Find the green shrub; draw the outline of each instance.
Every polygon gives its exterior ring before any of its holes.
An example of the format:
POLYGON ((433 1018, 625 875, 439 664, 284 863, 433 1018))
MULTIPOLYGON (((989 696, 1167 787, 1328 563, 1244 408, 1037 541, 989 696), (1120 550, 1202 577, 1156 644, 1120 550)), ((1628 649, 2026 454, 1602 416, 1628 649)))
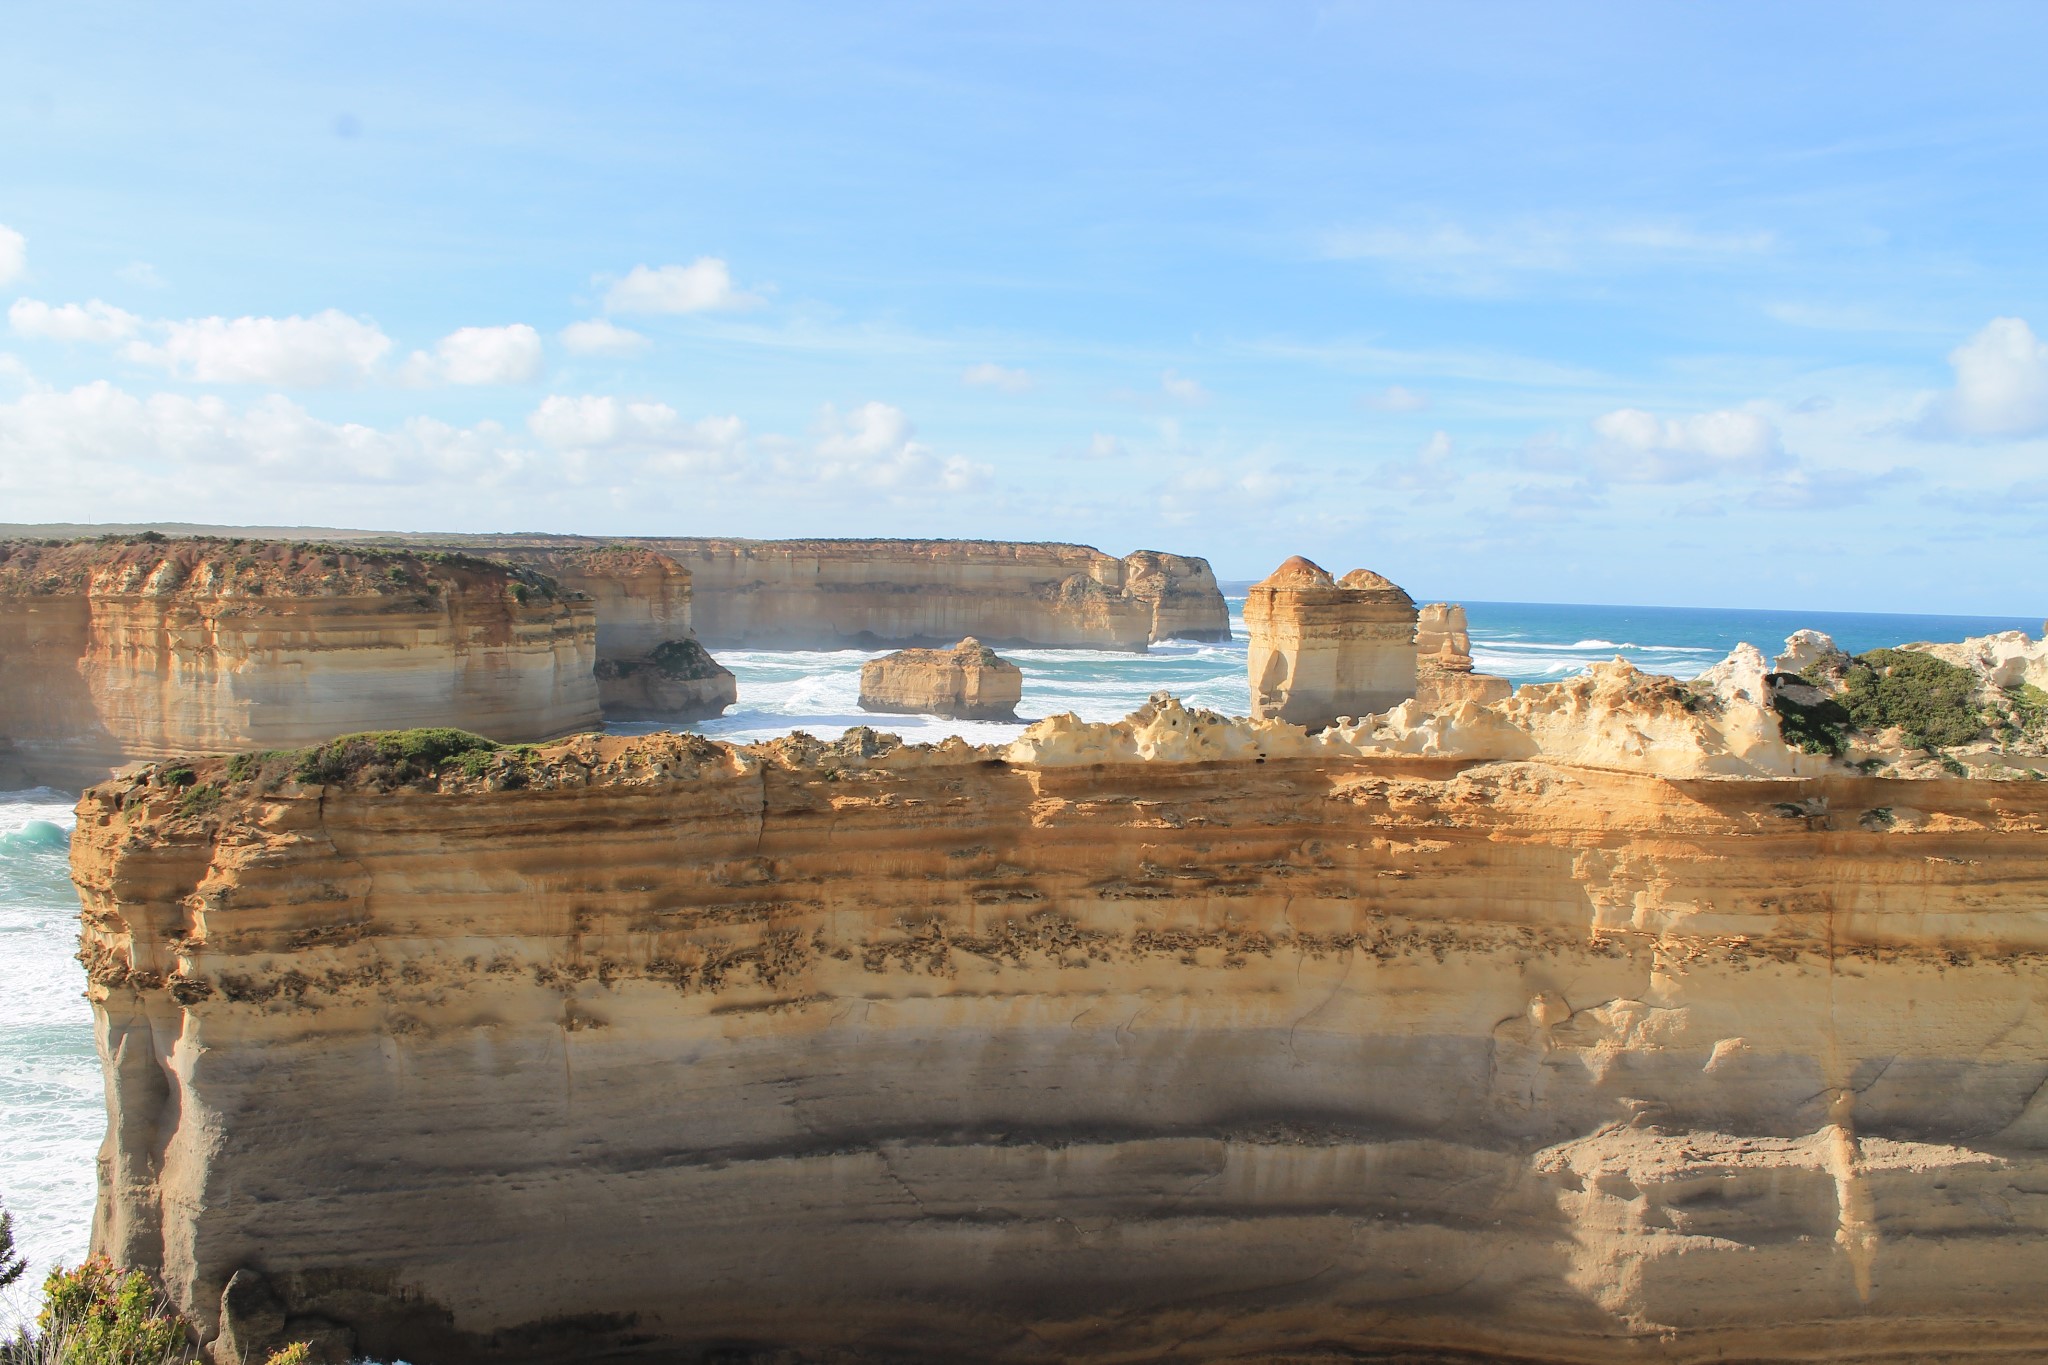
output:
POLYGON ((158 778, 161 785, 179 787, 190 787, 196 780, 196 773, 191 767, 181 764, 159 769, 158 778))
POLYGON ((2010 710, 2010 727, 2021 736, 2030 739, 2048 736, 2048 691, 2028 683, 2023 683, 2008 691, 2007 700, 2010 710))
POLYGON ((1929 750, 1970 742, 1982 732, 1985 720, 1975 700, 1977 676, 1969 670, 1918 651, 1878 649, 1856 657, 1848 667, 1840 699, 1858 728, 1873 733, 1897 725, 1912 747, 1929 750))
POLYGON ((189 787, 178 801, 177 812, 181 817, 194 818, 209 814, 218 809, 223 797, 222 789, 217 785, 210 783, 189 787))
POLYGON ((716 677, 721 668, 700 642, 693 638, 663 642, 652 651, 650 658, 659 670, 669 677, 682 680, 705 679, 716 677))
POLYGON ((123 1271, 105 1257, 92 1257, 74 1269, 53 1268, 43 1285, 43 1306, 36 1320, 36 1332, 21 1331, 0 1350, 3 1365, 158 1365, 181 1365, 194 1359, 189 1328, 143 1271, 123 1271))
POLYGON ((432 774, 443 761, 471 754, 496 752, 498 743, 462 730, 442 726, 408 730, 347 735, 301 752, 294 766, 293 777, 304 783, 341 783, 371 769, 387 769, 394 779, 407 782, 432 774))
POLYGON ((1846 752, 1848 734, 1854 727, 1850 712, 1839 702, 1823 695, 1817 703, 1805 704, 1790 697, 1781 689, 1784 684, 1812 686, 1799 676, 1772 674, 1767 681, 1782 736, 1787 744, 1809 753, 1839 756, 1846 752))
POLYGON ((26 1258, 16 1254, 11 1213, 0 1207, 0 1289, 7 1288, 19 1280, 26 1270, 26 1258))

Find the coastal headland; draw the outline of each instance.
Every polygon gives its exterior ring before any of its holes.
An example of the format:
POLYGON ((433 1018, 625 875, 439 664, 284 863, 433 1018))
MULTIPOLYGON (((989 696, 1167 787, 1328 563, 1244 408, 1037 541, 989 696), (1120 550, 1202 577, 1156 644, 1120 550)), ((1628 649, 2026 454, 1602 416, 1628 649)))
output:
POLYGON ((2048 1347, 2048 1099, 2048 782, 1882 775, 1792 743, 1742 668, 1693 688, 1616 664, 1491 705, 1409 706, 1320 731, 1191 711, 1164 697, 1114 726, 1053 717, 1008 746, 906 746, 868 730, 734 748, 680 733, 438 753, 393 740, 142 770, 86 792, 72 852, 111 1111, 94 1245, 160 1274, 178 1306, 211 1337, 231 1279, 263 1285, 285 1327, 417 1362, 628 1359, 993 1360, 1445 1359, 1562 1362, 2037 1360, 2048 1347))

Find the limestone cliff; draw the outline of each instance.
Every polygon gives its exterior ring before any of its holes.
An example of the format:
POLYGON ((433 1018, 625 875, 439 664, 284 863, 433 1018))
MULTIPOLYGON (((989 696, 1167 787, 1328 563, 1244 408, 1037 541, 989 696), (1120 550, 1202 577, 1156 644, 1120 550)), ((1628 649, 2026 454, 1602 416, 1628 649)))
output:
POLYGON ((863 710, 880 713, 937 715, 964 719, 1013 720, 1022 693, 1023 671, 971 636, 949 650, 905 649, 862 665, 859 702, 863 710))
POLYGON ((178 754, 303 745, 350 730, 454 725, 506 740, 540 740, 598 723, 591 605, 562 596, 548 579, 468 557, 333 549, 273 542, 139 539, 72 543, 0 542, 0 743, 30 779, 72 785, 96 779, 120 761, 178 754))
POLYGON ((1417 609, 1408 594, 1381 576, 1362 569, 1352 571, 1340 581, 1309 560, 1296 555, 1250 589, 1244 613, 1249 636, 1248 663, 1253 715, 1313 727, 1385 710, 1417 695, 1416 645, 1417 609))
POLYGON ((95 1247, 160 1271, 180 1307, 211 1331, 235 1272, 260 1273, 272 1320, 417 1362, 631 1359, 1158 1361, 1361 1359, 1581 1362, 2040 1360, 2048 1349, 2048 782, 1876 778, 1785 744, 1769 709, 1734 685, 1701 691, 1617 665, 1492 706, 1402 707, 1367 724, 1321 731, 1189 711, 1164 699, 1116 726, 1047 720, 1008 748, 905 747, 867 730, 735 749, 676 733, 417 760, 381 750, 197 764, 104 783, 84 795, 72 852, 110 1106, 95 1247))
POLYGON ((1173 638, 1224 640, 1230 636, 1227 608, 1206 560, 1147 551, 1116 559, 1088 546, 970 541, 846 540, 784 541, 652 539, 646 542, 681 561, 691 570, 698 632, 712 647, 819 648, 946 645, 969 634, 995 645, 1069 646, 1142 651, 1152 642, 1173 638))
POLYGON ((578 545, 493 544, 490 557, 544 573, 567 589, 592 598, 597 624, 597 679, 604 716, 614 720, 688 720, 717 716, 738 699, 735 676, 707 653, 693 632, 692 574, 668 555, 633 544, 578 545))

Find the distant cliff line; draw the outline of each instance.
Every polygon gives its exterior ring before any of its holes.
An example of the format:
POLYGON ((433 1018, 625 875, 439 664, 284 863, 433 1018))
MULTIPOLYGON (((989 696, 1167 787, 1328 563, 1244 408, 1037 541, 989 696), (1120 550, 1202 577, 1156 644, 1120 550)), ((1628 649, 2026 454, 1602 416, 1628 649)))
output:
MULTIPOLYGON (((691 570, 696 634, 708 647, 721 648, 815 649, 949 646, 969 635, 996 646, 1092 648, 1138 652, 1165 640, 1229 640, 1229 613, 1210 566, 1202 557, 1143 550, 1118 558, 1089 546, 1063 542, 869 538, 762 540, 715 537, 604 537, 540 533, 468 534, 265 528, 266 537, 456 550, 523 561, 525 554, 611 545, 642 547, 668 555, 691 570)), ((115 528, 64 526, 18 528, 22 535, 86 535, 115 528)), ((231 528, 178 527, 177 534, 251 534, 231 528)))

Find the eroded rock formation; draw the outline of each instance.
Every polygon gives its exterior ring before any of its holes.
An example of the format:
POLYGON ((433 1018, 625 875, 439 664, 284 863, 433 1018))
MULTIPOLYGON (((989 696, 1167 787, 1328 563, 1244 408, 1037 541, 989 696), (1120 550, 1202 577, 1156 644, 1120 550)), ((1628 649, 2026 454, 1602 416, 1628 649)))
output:
POLYGON ((593 600, 597 626, 597 679, 604 716, 614 720, 688 720, 717 716, 737 700, 737 680, 699 642, 693 629, 691 572, 669 556, 641 546, 621 543, 592 546, 501 544, 490 548, 491 557, 538 571, 593 600))
POLYGON ((1023 671, 971 636, 949 650, 905 649, 862 665, 859 702, 864 711, 901 714, 928 714, 964 719, 1013 720, 1022 694, 1023 671))
POLYGON ((1087 546, 999 542, 878 540, 752 541, 666 538, 646 542, 683 562, 692 573, 697 630, 712 647, 809 648, 946 645, 969 634, 996 645, 1070 646, 1142 651, 1152 642, 1173 638, 1224 640, 1230 636, 1227 608, 1205 559, 1144 551, 1119 560, 1087 546))
POLYGON ((1416 634, 1418 612, 1411 598, 1395 584, 1365 569, 1353 570, 1340 581, 1309 560, 1296 555, 1250 589, 1244 614, 1249 636, 1248 663, 1253 715, 1314 728, 1383 711, 1414 697, 1417 689, 1416 634))
POLYGON ((539 575, 463 556, 348 550, 278 542, 140 539, 110 542, 0 543, 0 743, 30 779, 76 786, 127 760, 179 754, 304 745, 354 730, 453 725, 504 740, 537 740, 596 725, 595 628, 590 603, 570 599, 539 575))
POLYGON ((593 737, 418 770, 382 765, 303 786, 289 756, 109 781, 84 795, 72 852, 111 1108, 95 1248, 160 1270, 179 1306, 210 1331, 235 1273, 258 1271, 282 1318, 342 1324, 363 1350, 420 1362, 720 1358, 1066 1361, 1393 1358, 1542 1362, 2038 1360, 2048 1351, 2048 928, 2048 782, 1876 778, 1786 745, 1768 708, 1728 686, 1692 688, 1617 664, 1489 706, 1420 707, 1321 732, 1155 704, 1115 726, 1049 719, 1009 747, 907 747, 867 730, 732 749, 693 736, 593 737))
POLYGON ((1470 650, 1469 628, 1462 605, 1432 602, 1419 608, 1416 636, 1417 674, 1416 699, 1432 710, 1459 701, 1471 701, 1484 705, 1503 700, 1513 692, 1512 683, 1504 677, 1476 672, 1470 650))

